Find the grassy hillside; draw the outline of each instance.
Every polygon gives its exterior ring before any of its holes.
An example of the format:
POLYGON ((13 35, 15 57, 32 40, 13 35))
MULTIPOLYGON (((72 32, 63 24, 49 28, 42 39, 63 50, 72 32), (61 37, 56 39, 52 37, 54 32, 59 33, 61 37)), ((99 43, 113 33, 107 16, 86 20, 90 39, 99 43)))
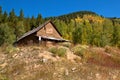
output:
POLYGON ((120 78, 120 49, 107 46, 105 47, 107 48, 92 47, 84 45, 80 45, 72 46, 64 44, 60 44, 60 45, 49 47, 40 47, 34 46, 15 48, 11 48, 7 51, 9 52, 4 51, 0 48, 1 52, 0 50, 0 80, 108 80, 106 79, 115 80, 119 80, 120 78))

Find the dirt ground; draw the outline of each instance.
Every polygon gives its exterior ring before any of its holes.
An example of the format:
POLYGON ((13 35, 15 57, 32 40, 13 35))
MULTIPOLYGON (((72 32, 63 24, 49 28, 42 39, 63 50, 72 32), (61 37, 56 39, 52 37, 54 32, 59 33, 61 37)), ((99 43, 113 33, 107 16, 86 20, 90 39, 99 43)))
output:
MULTIPOLYGON (((120 63, 119 59, 115 60, 117 59, 115 58, 119 58, 120 54, 119 52, 120 50, 115 48, 115 49, 110 47, 107 49, 108 48, 103 48, 87 47, 87 51, 88 50, 95 54, 91 57, 86 59, 87 61, 81 57, 82 56, 75 55, 71 48, 61 46, 66 49, 66 56, 62 57, 57 56, 53 56, 53 53, 49 52, 48 49, 48 48, 37 47, 33 46, 24 48, 26 47, 17 48, 16 51, 11 53, 7 54, 1 52, 0 55, 0 80, 120 80, 120 63), (115 57, 112 56, 114 55, 115 57), (98 56, 99 54, 99 58, 98 56)), ((85 53, 87 53, 86 51, 85 53)))

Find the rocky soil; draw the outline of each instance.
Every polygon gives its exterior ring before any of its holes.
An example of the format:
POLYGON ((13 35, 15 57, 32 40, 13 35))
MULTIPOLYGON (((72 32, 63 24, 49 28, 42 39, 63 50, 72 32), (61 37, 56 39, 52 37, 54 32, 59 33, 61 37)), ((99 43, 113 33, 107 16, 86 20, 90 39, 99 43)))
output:
POLYGON ((101 60, 101 62, 96 60, 100 60, 98 59, 93 57, 89 59, 85 60, 80 56, 75 55, 71 48, 61 46, 66 49, 66 53, 64 57, 55 56, 47 49, 49 48, 35 47, 37 46, 32 46, 30 47, 24 47, 16 48, 16 51, 13 52, 8 54, 3 52, 0 53, 0 80, 120 80, 120 62, 119 60, 115 61, 115 63, 110 59, 113 54, 110 54, 110 52, 115 53, 115 55, 120 56, 119 53, 119 49, 109 49, 106 51, 104 51, 108 49, 97 48, 89 48, 92 52, 96 52, 97 55, 102 54, 103 60, 107 60, 111 62, 110 63, 106 61, 103 63, 104 61, 101 60), (106 66, 103 64, 107 64, 106 66), (111 64, 111 65, 107 65, 109 64, 111 64), (114 66, 115 65, 117 66, 114 66))

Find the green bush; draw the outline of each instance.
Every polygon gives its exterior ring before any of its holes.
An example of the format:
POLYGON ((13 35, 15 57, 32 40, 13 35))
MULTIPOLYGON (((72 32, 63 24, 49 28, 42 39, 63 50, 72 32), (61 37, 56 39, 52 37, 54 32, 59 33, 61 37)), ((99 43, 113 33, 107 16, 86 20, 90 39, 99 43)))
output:
POLYGON ((54 54, 56 54, 57 50, 57 48, 55 47, 53 47, 49 49, 49 53, 50 52, 54 54))
POLYGON ((64 57, 66 52, 66 49, 64 48, 59 48, 53 47, 49 49, 49 52, 53 53, 53 57, 54 56, 64 57))
POLYGON ((0 80, 7 80, 9 79, 5 76, 0 74, 0 80))
POLYGON ((69 48, 70 48, 71 44, 72 43, 64 42, 66 43, 62 43, 62 46, 69 48))
POLYGON ((83 57, 86 50, 85 48, 79 45, 77 46, 76 46, 72 49, 74 54, 79 55, 77 56, 83 57))
POLYGON ((13 47, 15 46, 10 45, 6 46, 6 47, 4 51, 5 51, 5 53, 9 54, 7 53, 11 53, 19 51, 19 48, 17 48, 13 47))
POLYGON ((66 50, 65 48, 59 48, 57 51, 57 55, 61 57, 65 56, 66 50))

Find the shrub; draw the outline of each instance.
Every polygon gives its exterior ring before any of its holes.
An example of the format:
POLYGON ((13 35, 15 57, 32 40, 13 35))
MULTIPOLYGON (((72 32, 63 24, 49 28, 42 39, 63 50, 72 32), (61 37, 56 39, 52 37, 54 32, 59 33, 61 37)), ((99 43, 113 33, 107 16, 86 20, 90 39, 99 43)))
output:
POLYGON ((7 46, 6 45, 5 52, 5 53, 9 54, 7 53, 12 53, 18 51, 19 51, 19 49, 14 47, 11 45, 7 46))
POLYGON ((85 62, 86 62, 92 57, 92 53, 88 47, 89 46, 82 45, 78 45, 76 46, 72 49, 72 50, 74 54, 80 56, 82 61, 85 62))
POLYGON ((49 49, 49 53, 50 52, 54 54, 56 54, 57 50, 57 48, 55 47, 53 47, 49 49))
POLYGON ((84 54, 86 49, 83 47, 79 45, 77 47, 76 45, 73 49, 73 53, 81 57, 83 57, 84 54))
POLYGON ((66 50, 65 48, 59 48, 57 51, 57 55, 61 57, 65 56, 66 50))
POLYGON ((48 50, 52 53, 53 53, 53 57, 54 56, 64 57, 66 52, 66 49, 64 48, 59 48, 53 47, 48 50))
POLYGON ((110 53, 112 52, 112 48, 109 46, 105 46, 105 52, 110 53))
POLYGON ((5 76, 0 74, 0 80, 7 80, 9 79, 5 76))
POLYGON ((61 44, 62 46, 70 48, 71 44, 71 43, 66 42, 61 44))

